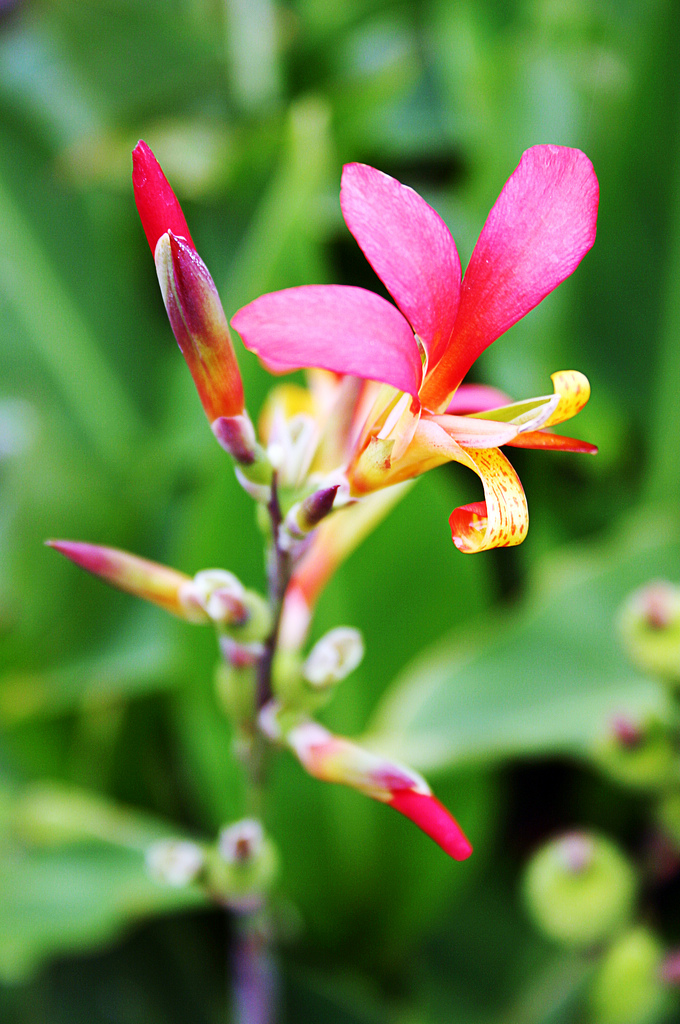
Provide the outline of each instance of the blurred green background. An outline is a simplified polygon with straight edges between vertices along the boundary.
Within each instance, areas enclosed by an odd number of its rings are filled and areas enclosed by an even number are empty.
[[[12,1023],[227,1021],[229,921],[192,890],[169,892],[147,878],[141,852],[151,836],[207,835],[243,813],[241,780],[213,692],[214,638],[101,585],[41,545],[50,535],[124,547],[191,573],[213,565],[231,569],[252,587],[264,584],[260,544],[251,506],[214,441],[170,331],[130,187],[130,150],[141,136],[152,146],[183,204],[197,246],[216,280],[228,316],[261,292],[313,281],[380,287],[342,221],[337,197],[342,163],[364,160],[416,188],[445,217],[466,263],[490,207],[526,147],[546,142],[580,147],[591,157],[602,186],[598,241],[573,277],[482,356],[473,374],[519,398],[547,392],[551,371],[577,367],[590,378],[594,395],[572,432],[601,446],[597,457],[512,450],[528,498],[533,522],[523,547],[469,557],[454,550],[446,520],[453,506],[480,498],[478,481],[458,465],[428,474],[338,573],[321,600],[313,636],[341,622],[364,630],[368,655],[323,715],[330,728],[352,735],[367,732],[427,775],[470,835],[477,853],[466,865],[455,864],[404,819],[358,795],[312,781],[285,755],[274,766],[266,821],[282,855],[281,1021],[335,1024],[565,1024],[591,1021],[579,997],[593,963],[540,937],[521,906],[521,869],[536,846],[562,828],[591,827],[610,834],[646,873],[641,913],[669,946],[680,941],[680,887],[650,869],[649,799],[602,779],[591,756],[614,714],[665,715],[666,691],[626,662],[615,627],[619,606],[630,590],[654,577],[679,578],[680,412],[680,6],[673,0],[5,0],[0,9],[0,1018]],[[248,406],[255,415],[272,380],[239,345]],[[92,821],[89,838],[68,823]],[[62,831],[42,827],[51,813]]]

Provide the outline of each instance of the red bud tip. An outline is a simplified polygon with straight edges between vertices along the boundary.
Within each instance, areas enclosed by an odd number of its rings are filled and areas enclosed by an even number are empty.
[[[179,203],[152,151],[144,141],[140,140],[133,151],[133,173],[132,177],[135,200],[144,231],[153,255],[159,238],[168,231],[184,238],[195,249],[186,221]]]
[[[57,540],[47,540],[46,544],[60,552],[76,564],[116,587],[159,606],[183,619],[194,622],[208,621],[207,615],[191,598],[191,578],[171,568],[147,560],[118,549],[80,542]]]
[[[389,805],[412,821],[454,859],[460,861],[467,859],[473,851],[471,844],[456,821],[447,810],[434,796],[421,793],[411,788],[393,791]]]

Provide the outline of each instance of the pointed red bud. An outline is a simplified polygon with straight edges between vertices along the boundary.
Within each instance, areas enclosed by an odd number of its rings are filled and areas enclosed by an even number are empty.
[[[193,582],[191,578],[176,570],[133,555],[121,550],[80,542],[57,540],[48,540],[45,544],[59,551],[76,564],[118,588],[157,605],[187,621],[204,623],[210,620],[193,595]]]
[[[284,739],[310,774],[324,781],[339,783],[356,789],[368,796],[393,807],[411,820],[455,860],[465,860],[472,852],[472,847],[457,822],[433,795],[424,779],[411,769],[389,761],[380,756],[364,750],[346,738],[335,736],[316,722],[306,721],[292,728]]]
[[[192,375],[206,414],[211,424],[220,417],[234,417],[243,414],[244,402],[242,382],[227,323],[214,283],[205,265],[193,247],[170,231],[160,237],[156,246],[155,259],[159,282],[172,329]]]
[[[162,235],[169,231],[185,239],[193,249],[193,242],[179,203],[152,151],[144,141],[140,140],[133,151],[133,187],[135,200],[142,224],[153,255],[158,241]]]

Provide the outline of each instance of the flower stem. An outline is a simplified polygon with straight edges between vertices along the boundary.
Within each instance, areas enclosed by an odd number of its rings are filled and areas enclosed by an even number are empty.
[[[277,986],[276,966],[261,928],[253,915],[236,915],[232,955],[233,1001],[233,1024],[273,1024],[276,1018]]]
[[[273,627],[265,643],[265,650],[259,661],[257,679],[256,707],[258,711],[272,698],[271,670],[277,643],[284,595],[290,579],[292,568],[292,560],[289,552],[283,548],[280,542],[280,530],[283,520],[278,494],[277,476],[274,472],[271,488],[271,496],[267,507],[271,521],[272,538],[268,558],[268,580],[269,598],[273,614]]]

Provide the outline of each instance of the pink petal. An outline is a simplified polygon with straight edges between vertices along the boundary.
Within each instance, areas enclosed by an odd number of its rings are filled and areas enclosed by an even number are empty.
[[[410,788],[393,791],[390,801],[392,807],[410,819],[428,835],[447,853],[455,860],[460,861],[467,859],[473,851],[471,844],[456,821],[447,810],[434,796],[421,793]]]
[[[393,296],[402,312],[425,345],[430,365],[434,365],[443,353],[452,335],[459,303],[461,272],[460,260],[453,240],[443,220],[416,192],[389,176],[367,165],[355,163],[346,165],[343,170],[340,200],[345,221],[371,265]]]
[[[264,295],[238,311],[230,322],[241,336],[246,347],[257,354],[271,372],[282,373],[305,367],[314,367],[382,382],[416,397],[422,378],[422,364],[417,344],[409,325],[394,306],[376,294],[357,287],[327,285],[309,285]]]
[[[159,238],[169,230],[177,236],[184,238],[191,246],[195,248],[179,203],[152,151],[144,141],[140,140],[133,151],[133,187],[136,205],[153,255]]]
[[[464,277],[459,310],[452,342],[440,363],[425,384],[421,396],[425,407],[435,410],[445,408],[453,392],[479,354],[571,274],[595,240],[599,190],[596,177],[589,159],[580,151],[556,146],[536,146],[525,153],[492,209],[476,246]]]
[[[468,415],[498,408],[511,403],[512,399],[505,393],[498,389],[490,386],[474,384],[462,384],[455,392],[445,411],[455,415]]]

